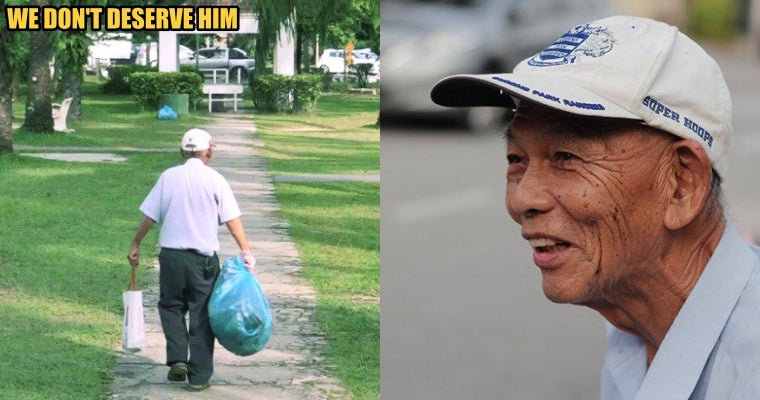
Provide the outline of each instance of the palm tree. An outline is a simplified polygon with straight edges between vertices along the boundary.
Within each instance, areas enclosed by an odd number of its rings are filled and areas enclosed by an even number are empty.
[[[48,31],[39,30],[29,32],[29,70],[28,93],[24,126],[34,132],[48,132],[53,131],[52,107],[50,94],[51,90],[51,83],[49,63],[50,59],[50,35]],[[47,0],[32,0],[31,5],[43,7],[50,4]]]
[[[259,76],[263,70],[265,63],[257,60],[265,60],[274,43],[275,43],[283,26],[287,29],[294,30],[294,16],[296,8],[297,0],[253,0],[249,3],[247,2],[243,3],[243,7],[249,7],[258,18],[258,35],[255,45],[255,58],[257,61],[255,65],[255,75]]]

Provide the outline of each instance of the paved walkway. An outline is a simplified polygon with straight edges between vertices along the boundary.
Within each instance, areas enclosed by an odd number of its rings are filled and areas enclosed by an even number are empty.
[[[250,116],[224,114],[211,125],[205,126],[213,136],[217,151],[210,164],[229,180],[243,212],[243,221],[257,261],[257,276],[269,300],[274,319],[272,335],[266,349],[250,357],[236,356],[217,345],[215,356],[215,373],[211,380],[213,386],[206,391],[195,393],[184,391],[181,384],[171,384],[166,381],[165,344],[156,307],[158,296],[158,267],[150,269],[141,283],[144,298],[148,343],[144,349],[134,354],[118,351],[118,361],[109,399],[223,399],[227,400],[250,399],[294,400],[303,399],[334,399],[347,397],[347,392],[331,374],[330,368],[325,365],[322,355],[325,338],[315,322],[315,296],[313,290],[304,279],[298,253],[287,232],[287,224],[274,214],[278,209],[271,177],[267,172],[265,161],[260,155],[261,144],[256,141]],[[224,227],[220,235],[221,246],[220,259],[237,254],[237,248],[231,236]]]

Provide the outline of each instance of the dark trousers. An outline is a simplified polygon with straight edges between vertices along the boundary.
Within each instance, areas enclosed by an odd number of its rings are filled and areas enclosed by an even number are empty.
[[[207,382],[213,374],[214,335],[209,324],[208,302],[220,269],[218,256],[205,256],[193,251],[162,248],[159,255],[160,271],[160,299],[158,303],[159,313],[166,341],[167,365],[183,362],[188,364],[188,379],[191,384],[201,384]],[[189,328],[185,317],[189,311]]]

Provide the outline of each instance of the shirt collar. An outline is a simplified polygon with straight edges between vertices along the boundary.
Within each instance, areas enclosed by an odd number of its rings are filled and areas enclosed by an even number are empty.
[[[185,165],[205,165],[202,160],[196,157],[191,157],[186,160]]]
[[[731,225],[727,225],[719,243],[697,283],[679,312],[661,344],[637,394],[635,400],[688,398],[693,391],[705,365],[736,303],[748,281],[754,265],[754,256],[748,245],[741,238]]]

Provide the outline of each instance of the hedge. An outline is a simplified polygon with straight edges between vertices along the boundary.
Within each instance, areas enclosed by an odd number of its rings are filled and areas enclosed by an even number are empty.
[[[107,68],[109,80],[102,85],[101,90],[107,94],[132,94],[129,83],[129,75],[136,72],[141,72],[156,71],[156,67],[151,67],[142,65],[130,64],[112,66]]]
[[[273,75],[262,75],[249,80],[252,93],[254,108],[259,111],[296,113],[313,111],[321,91],[322,85],[322,76],[318,74],[304,74],[295,76]]]
[[[160,106],[161,96],[164,94],[189,94],[190,102],[194,107],[202,96],[202,89],[203,79],[197,72],[138,72],[130,75],[129,80],[131,90],[137,99],[141,106],[150,109],[158,109]]]

